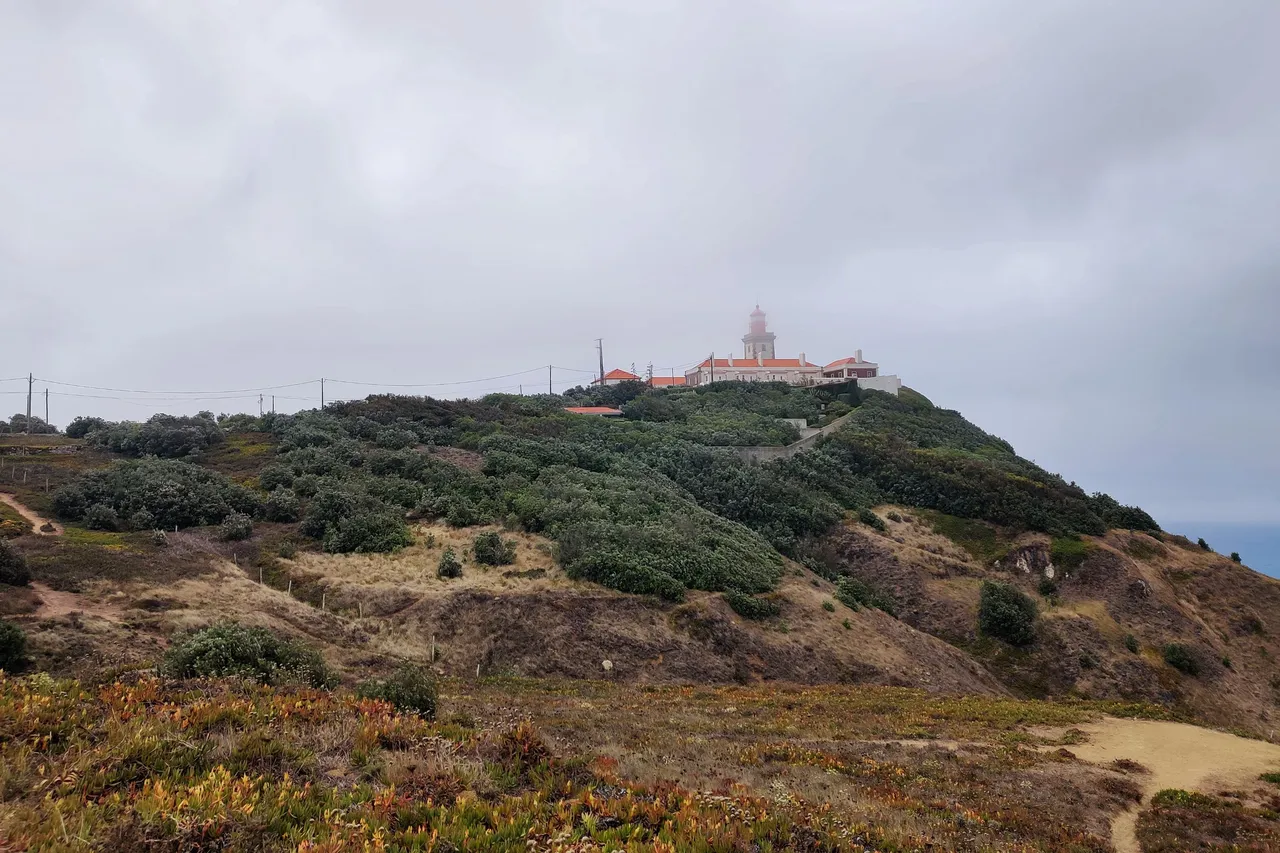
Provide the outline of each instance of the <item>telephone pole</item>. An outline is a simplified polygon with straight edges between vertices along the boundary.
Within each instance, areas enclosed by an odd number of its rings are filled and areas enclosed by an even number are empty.
[[[264,412],[263,409],[263,396],[260,392],[259,399],[259,412],[260,418],[262,417]]]
[[[714,352],[712,352],[709,358],[710,372],[710,376],[709,383],[714,383],[714,363],[715,359]]]
[[[603,357],[602,338],[596,339],[599,358],[599,375],[600,383],[603,387],[604,381],[604,366]]]
[[[29,383],[26,413],[26,434],[30,436],[31,432],[32,401],[33,375],[29,373]]]
[[[552,365],[548,365],[548,394],[553,395],[552,369]]]
[[[276,412],[275,400],[275,396],[273,393],[272,398],[271,409],[271,413],[274,415]]]
[[[47,387],[44,392],[45,402],[45,418],[46,426],[49,422],[49,390]]]
[[[323,377],[320,379],[321,401],[321,411],[323,411],[325,404],[325,380]]]

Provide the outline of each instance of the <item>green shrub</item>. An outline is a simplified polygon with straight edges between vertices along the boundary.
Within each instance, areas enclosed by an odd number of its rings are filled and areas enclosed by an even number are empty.
[[[359,511],[327,526],[323,541],[324,550],[333,553],[388,553],[413,544],[413,537],[401,516],[390,509]]]
[[[472,551],[476,562],[490,566],[509,565],[515,561],[516,553],[514,543],[503,539],[497,532],[489,531],[478,534],[473,540]]]
[[[1205,551],[1211,551],[1212,549],[1203,537],[1199,537],[1197,541],[1198,546]]]
[[[892,511],[887,514],[887,518],[892,522],[899,523],[903,521],[903,517],[896,511]]]
[[[54,512],[62,519],[90,524],[85,515],[95,506],[100,505],[110,510],[116,518],[130,518],[140,511],[146,511],[152,516],[156,527],[167,529],[218,524],[233,511],[254,515],[259,509],[259,500],[253,492],[222,475],[187,462],[157,459],[117,461],[106,468],[89,472],[56,492],[53,497]],[[99,523],[108,523],[108,516],[100,510],[94,510]]]
[[[850,619],[846,618],[841,622],[844,629],[848,630],[852,628],[852,624]]]
[[[1137,639],[1132,633],[1125,635],[1124,641],[1124,645],[1127,650],[1132,653],[1138,653],[1140,649],[1139,641]]]
[[[119,528],[119,519],[116,511],[106,504],[97,503],[90,506],[85,511],[81,520],[86,528],[91,530],[114,531]]]
[[[83,438],[91,433],[109,426],[109,422],[97,417],[78,416],[63,430],[66,436],[72,438]]]
[[[443,552],[438,563],[437,576],[442,579],[453,579],[461,577],[463,572],[463,567],[454,550],[450,547],[446,547]]]
[[[168,545],[168,536],[165,530],[155,529],[151,533],[151,542],[153,546],[160,548],[167,547]]]
[[[226,541],[241,541],[250,538],[253,532],[252,518],[245,513],[232,512],[225,517],[219,526],[219,536]]]
[[[731,608],[742,617],[752,620],[759,621],[775,617],[781,613],[781,606],[775,601],[759,598],[737,590],[731,590],[724,593],[724,598]]]
[[[277,553],[279,557],[286,559],[292,559],[297,553],[297,544],[291,539],[282,539],[277,548]]]
[[[188,635],[173,645],[165,656],[161,671],[172,678],[242,677],[273,685],[298,681],[314,687],[330,687],[336,680],[318,652],[294,641],[279,636],[265,628],[243,626],[233,622],[223,622]]]
[[[434,677],[428,669],[407,663],[402,665],[387,680],[363,682],[357,689],[357,696],[380,699],[390,703],[399,710],[414,712],[426,719],[434,719],[437,710],[438,696]]]
[[[15,673],[21,671],[26,665],[26,639],[25,634],[19,626],[0,618],[0,669],[8,673]]]
[[[978,625],[983,634],[997,638],[1016,646],[1024,646],[1034,642],[1038,611],[1034,602],[1014,586],[998,582],[984,581],[980,593],[978,617]]]
[[[1049,597],[1056,595],[1059,590],[1057,583],[1053,579],[1046,577],[1042,577],[1037,586],[1037,590],[1042,596]]]
[[[144,423],[126,422],[99,427],[88,433],[88,441],[95,446],[127,456],[142,457],[178,458],[197,454],[224,440],[224,434],[210,412],[203,412],[193,417],[157,414]]]
[[[876,588],[856,578],[845,576],[838,581],[835,596],[841,603],[853,610],[858,610],[860,606],[881,610],[892,616],[896,616],[896,601]]]
[[[263,516],[267,521],[285,523],[296,522],[300,516],[300,503],[296,495],[291,489],[283,487],[277,487],[269,495],[263,504]]]
[[[1100,662],[1095,653],[1089,650],[1083,650],[1078,657],[1078,663],[1081,668],[1087,670],[1096,668]]]
[[[26,586],[30,581],[30,573],[25,557],[4,539],[0,539],[0,585],[19,586]]]
[[[1260,775],[1260,780],[1273,784],[1280,785],[1280,772],[1267,772]]]
[[[140,509],[129,516],[128,523],[129,529],[135,531],[147,531],[156,529],[155,516],[145,509]]]
[[[858,518],[860,522],[869,526],[881,532],[885,532],[887,527],[884,521],[870,509],[863,508],[858,510]]]
[[[1242,562],[1242,558],[1238,552],[1231,552],[1230,559],[1234,562],[1238,564]]]
[[[1162,655],[1165,662],[1177,670],[1193,677],[1199,675],[1201,668],[1198,658],[1192,649],[1184,644],[1171,643],[1164,646],[1162,650]]]
[[[824,600],[822,604],[823,609],[829,612],[834,612],[835,608],[834,603],[830,600]]]

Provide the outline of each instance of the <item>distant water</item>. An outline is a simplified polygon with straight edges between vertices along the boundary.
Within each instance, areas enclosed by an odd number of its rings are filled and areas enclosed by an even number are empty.
[[[1260,525],[1219,523],[1171,522],[1162,525],[1167,531],[1188,536],[1193,542],[1202,537],[1218,554],[1227,555],[1234,551],[1239,553],[1245,565],[1257,571],[1280,578],[1280,525]]]

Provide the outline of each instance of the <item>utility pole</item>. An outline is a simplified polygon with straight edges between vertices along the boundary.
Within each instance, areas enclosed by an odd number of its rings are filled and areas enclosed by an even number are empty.
[[[714,383],[714,363],[715,359],[714,352],[712,352],[709,359],[710,371],[710,378],[709,383]]]
[[[49,390],[50,389],[46,388],[44,393],[45,399],[45,418],[46,426],[49,422],[50,417],[49,414]]]
[[[604,367],[603,356],[602,339],[598,338],[596,340],[599,358],[599,375],[600,383],[603,387],[604,381]]]
[[[549,395],[553,395],[552,370],[552,365],[548,365],[548,391]]]
[[[31,430],[32,402],[33,374],[29,374],[29,383],[26,414],[26,434],[31,435]]]
[[[321,412],[325,407],[325,380],[323,377],[320,379],[321,401]]]
[[[276,413],[275,400],[275,395],[272,395],[271,412],[273,415]]]
[[[263,396],[260,392],[259,399],[259,414],[261,419],[263,412]]]
[[[523,397],[523,385],[521,384],[517,387],[519,387],[519,395]]]

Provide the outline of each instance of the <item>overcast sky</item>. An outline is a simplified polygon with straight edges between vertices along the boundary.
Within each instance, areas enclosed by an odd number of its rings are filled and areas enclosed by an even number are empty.
[[[857,349],[938,403],[956,409],[1049,469],[1169,520],[1280,521],[1280,5],[1274,0],[1035,1],[559,2],[8,0],[0,6],[0,380],[34,372],[51,391],[51,420],[64,425],[75,413],[141,418],[155,411],[257,410],[256,393],[188,403],[51,383],[166,391],[245,389],[325,378],[374,383],[448,383],[539,369],[523,376],[422,390],[442,395],[546,388],[546,364],[590,372],[602,336],[608,367],[678,367],[710,353],[739,353],[749,311],[760,302],[784,354],[826,363]],[[314,384],[277,390],[279,409],[314,405]],[[0,404],[20,411],[25,383],[3,382]],[[374,387],[329,384],[330,399],[362,396]],[[556,369],[556,390],[589,376]]]

